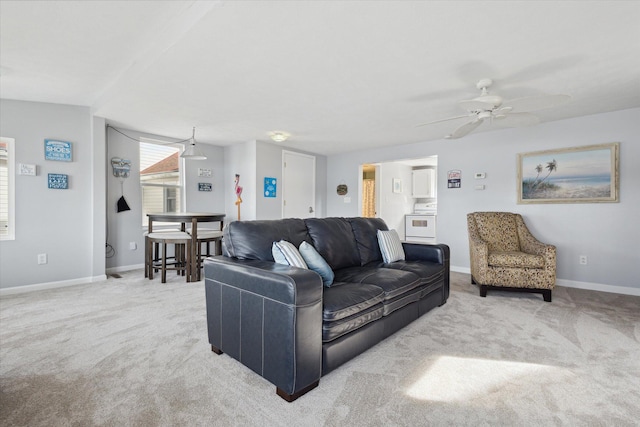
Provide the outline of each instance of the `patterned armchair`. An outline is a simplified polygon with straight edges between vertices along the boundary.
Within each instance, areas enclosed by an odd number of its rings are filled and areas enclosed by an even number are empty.
[[[467,215],[472,283],[479,285],[480,297],[486,297],[487,289],[511,290],[541,293],[547,302],[551,302],[556,276],[556,247],[539,242],[528,230],[520,214],[501,212],[475,212]]]

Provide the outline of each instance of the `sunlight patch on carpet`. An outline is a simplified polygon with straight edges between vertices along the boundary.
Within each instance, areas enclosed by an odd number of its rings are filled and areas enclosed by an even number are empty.
[[[552,366],[528,363],[496,360],[441,356],[436,361],[407,391],[407,395],[415,399],[448,402],[461,401],[483,396],[510,384],[516,384],[518,379],[525,377],[536,377],[542,374],[546,374],[560,369]]]

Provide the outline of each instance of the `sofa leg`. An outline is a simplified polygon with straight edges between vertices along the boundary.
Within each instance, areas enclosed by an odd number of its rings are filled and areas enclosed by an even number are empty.
[[[471,284],[475,285],[477,284],[474,278],[473,277],[472,275],[471,278]]]
[[[218,355],[224,354],[223,353],[223,351],[212,345],[211,346],[212,352],[213,352]]]
[[[480,285],[479,288],[479,292],[481,297],[486,297],[487,293],[488,286],[486,285]]]
[[[298,398],[305,394],[319,385],[319,380],[315,382],[297,392],[293,394],[289,394],[284,391],[278,387],[276,388],[276,392],[278,396],[279,396],[288,402],[292,402]]]
[[[549,289],[545,290],[542,290],[543,297],[545,302],[551,302],[552,300],[552,291]]]

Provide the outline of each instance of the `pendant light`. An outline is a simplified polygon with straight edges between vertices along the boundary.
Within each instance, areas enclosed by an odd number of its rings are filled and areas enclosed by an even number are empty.
[[[204,160],[208,158],[196,147],[195,132],[195,127],[193,127],[193,132],[192,137],[189,141],[189,146],[188,144],[180,157],[187,159],[200,160]]]

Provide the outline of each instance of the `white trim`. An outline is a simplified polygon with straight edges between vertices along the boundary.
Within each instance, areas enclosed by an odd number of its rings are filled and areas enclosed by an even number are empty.
[[[456,272],[462,273],[471,274],[471,272],[469,267],[464,267],[450,266],[450,270]]]
[[[0,142],[7,144],[8,154],[7,152],[8,194],[8,235],[0,236],[0,240],[5,241],[14,241],[16,237],[15,235],[16,231],[15,199],[15,186],[16,180],[15,173],[16,175],[15,168],[16,161],[15,154],[15,138],[0,137]]]
[[[102,281],[107,279],[107,275],[101,275],[99,276],[87,277],[67,280],[28,285],[5,288],[0,288],[0,297],[8,295],[18,294],[22,293],[52,289],[90,283]]]
[[[583,282],[564,279],[556,279],[556,285],[558,286],[581,289],[612,293],[636,296],[640,296],[640,288],[627,286],[619,286],[595,283],[587,282]],[[464,267],[451,266],[450,269],[455,272],[470,274],[470,268]]]
[[[556,279],[556,285],[559,286],[605,292],[628,295],[636,296],[640,296],[640,288],[629,287],[625,286],[618,286],[587,282],[583,282],[563,279]]]
[[[144,262],[143,264],[139,264],[123,266],[112,267],[106,269],[106,273],[107,275],[115,273],[125,272],[133,270],[142,269],[144,268]]]

